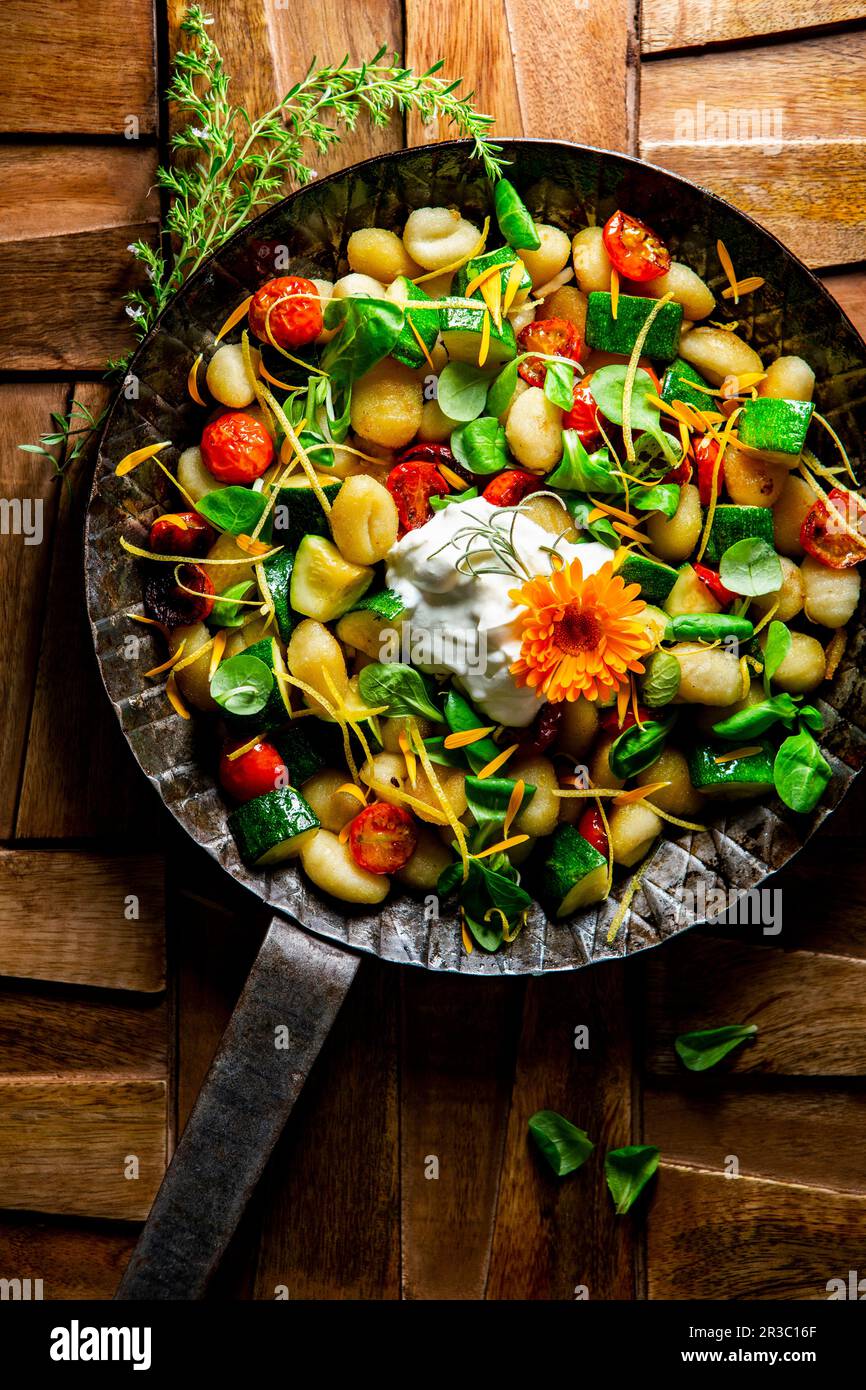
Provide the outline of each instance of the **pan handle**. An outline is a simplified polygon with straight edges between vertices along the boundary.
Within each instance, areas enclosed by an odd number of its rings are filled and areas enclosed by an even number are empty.
[[[239,1220],[356,974],[360,958],[351,952],[313,937],[283,918],[273,917],[115,1297],[120,1300],[189,1300],[201,1298],[237,1226]]]

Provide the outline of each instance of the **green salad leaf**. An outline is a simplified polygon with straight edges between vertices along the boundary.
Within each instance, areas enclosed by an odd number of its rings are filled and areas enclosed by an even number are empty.
[[[528,1122],[529,1133],[557,1177],[565,1176],[581,1167],[596,1147],[584,1130],[577,1127],[555,1111],[541,1110],[532,1115]]]
[[[467,927],[478,944],[487,951],[495,951],[503,943],[503,916],[511,929],[516,929],[524,912],[532,906],[532,898],[519,885],[517,871],[503,853],[484,859],[470,857],[467,880],[463,882],[463,868],[460,860],[450,864],[440,875],[437,885],[437,894],[443,899],[456,889]]]
[[[681,490],[680,485],[676,483],[659,483],[650,488],[635,487],[630,495],[630,500],[636,511],[660,511],[669,520],[674,516],[679,505]]]
[[[210,693],[215,702],[230,713],[241,716],[251,716],[260,712],[267,703],[274,685],[273,671],[258,658],[242,652],[224,662],[218,667],[210,683]]]
[[[775,788],[781,800],[791,809],[799,813],[809,813],[815,808],[832,777],[832,769],[808,729],[801,729],[799,733],[789,736],[781,745],[774,760],[773,775]]]
[[[267,505],[267,500],[263,493],[241,485],[230,485],[205,494],[196,502],[196,511],[219,530],[235,535],[252,533],[260,519]]]
[[[677,716],[673,715],[664,720],[645,721],[642,728],[635,723],[625,730],[611,743],[608,758],[609,766],[614,776],[627,780],[647,768],[663,751],[668,734]]]
[[[429,501],[432,511],[440,511],[453,504],[459,504],[479,497],[479,491],[477,487],[471,487],[459,493],[439,494],[431,494]]]
[[[574,395],[574,362],[564,358],[556,361],[547,361],[543,389],[545,397],[553,404],[566,411],[572,410]]]
[[[521,358],[514,358],[505,365],[490,385],[487,396],[486,409],[487,414],[499,418],[507,408],[516,388],[519,374],[518,370]]]
[[[404,324],[404,308],[388,300],[348,296],[340,299],[328,298],[324,311],[324,327],[339,330],[326,346],[321,356],[321,367],[330,377],[333,389],[344,389],[389,354],[396,343]]]
[[[446,698],[444,708],[445,720],[451,733],[460,733],[489,726],[490,721],[482,717],[473,707],[468,700],[452,688]],[[474,774],[479,772],[502,751],[489,735],[459,750],[461,757],[460,765],[468,764]]]
[[[421,673],[411,666],[401,663],[371,663],[361,669],[358,682],[361,695],[369,707],[388,706],[388,716],[418,716],[442,722],[443,716],[434,703]]]
[[[788,693],[784,692],[749,706],[713,725],[713,732],[719,737],[736,740],[762,735],[777,722],[781,721],[789,727],[801,712],[794,698]]]
[[[695,1031],[678,1036],[675,1040],[675,1050],[687,1069],[694,1072],[704,1071],[713,1067],[738,1046],[758,1032],[757,1025],[729,1025],[706,1030]]]
[[[735,593],[752,597],[760,596],[778,590],[782,583],[782,571],[780,559],[773,547],[764,539],[753,537],[747,537],[729,546],[722,554],[719,569],[720,578],[725,587]]]
[[[437,399],[441,410],[448,418],[458,422],[469,422],[481,415],[485,408],[491,380],[491,372],[468,362],[452,361],[443,368],[438,379]]]
[[[622,481],[614,466],[606,446],[598,449],[590,456],[575,430],[564,430],[562,434],[563,444],[563,455],[559,465],[547,476],[547,486],[560,491],[574,491],[587,493],[617,494],[623,492]]]
[[[485,416],[470,421],[451,433],[450,446],[456,460],[475,475],[493,474],[501,471],[509,465],[505,429],[492,416]]]
[[[591,536],[593,540],[606,545],[614,551],[620,548],[622,541],[609,518],[605,516],[589,521],[590,514],[593,509],[592,504],[577,495],[570,495],[563,498],[577,530]]]
[[[649,399],[657,394],[656,386],[647,372],[639,367],[632,387],[630,418],[632,431],[650,435],[656,441],[671,467],[680,461],[680,453],[662,427],[659,409]],[[622,426],[624,418],[623,399],[628,368],[627,364],[613,364],[594,370],[589,383],[589,389],[601,412],[612,423]]]
[[[772,680],[788,653],[790,649],[792,639],[791,634],[785,623],[774,619],[769,625],[763,655],[764,666],[763,673],[764,688],[769,693]]]
[[[654,707],[667,705],[673,700],[678,692],[682,674],[679,662],[673,653],[658,650],[647,662],[646,673],[642,681],[641,689],[642,699],[647,706]]]
[[[607,1184],[613,1198],[617,1216],[626,1214],[657,1170],[660,1158],[660,1150],[654,1146],[641,1145],[625,1147],[609,1151],[605,1159],[605,1173]]]
[[[232,600],[244,599],[253,585],[252,580],[244,580],[228,588],[220,595],[214,598],[212,610],[208,618],[208,626],[218,628],[234,628],[239,627],[243,624],[245,611],[243,605]]]

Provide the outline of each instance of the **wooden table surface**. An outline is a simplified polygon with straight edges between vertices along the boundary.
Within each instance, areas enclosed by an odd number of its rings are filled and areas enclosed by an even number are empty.
[[[866,912],[861,841],[864,795],[857,791],[781,879],[785,925],[778,939],[745,929],[690,933],[645,958],[563,977],[501,981],[443,978],[366,961],[213,1289],[214,1298],[573,1298],[582,1286],[591,1298],[824,1298],[827,1280],[862,1266],[866,1217]],[[264,921],[227,879],[177,835],[122,743],[96,675],[81,594],[81,525],[89,463],[75,464],[69,492],[32,456],[16,451],[74,396],[98,406],[102,363],[130,341],[120,297],[131,276],[126,244],[157,225],[153,177],[172,116],[158,101],[178,31],[181,0],[5,0],[0,16],[4,77],[0,106],[1,496],[43,502],[43,543],[1,534],[4,720],[0,728],[0,1275],[43,1279],[45,1298],[111,1296],[260,938]],[[541,6],[534,0],[368,0],[363,6],[326,0],[214,0],[215,32],[240,95],[256,110],[289,87],[310,59],[368,55],[387,42],[419,69],[444,55],[449,73],[465,75],[503,134],[569,138],[630,151],[703,182],[760,219],[819,272],[862,331],[866,326],[863,159],[866,148],[866,4],[847,0],[642,0],[603,0]],[[527,1148],[526,1119],[540,1107],[561,1110],[594,1137],[598,1151],[579,1174],[558,1183]],[[650,1197],[626,1219],[613,1217],[600,1166],[605,1148],[642,1141],[659,1145],[664,1161]],[[710,1075],[687,1075],[672,1056],[672,1037],[690,1027],[754,1021],[759,1039]],[[321,168],[441,135],[412,121],[375,132],[360,128]],[[589,1028],[589,1050],[574,1047],[580,1026]]]

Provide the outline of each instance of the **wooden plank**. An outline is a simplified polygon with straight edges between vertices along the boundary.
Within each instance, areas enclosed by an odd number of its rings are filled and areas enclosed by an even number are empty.
[[[7,0],[0,10],[0,50],[4,55],[4,77],[0,99],[0,132],[46,132],[127,135],[129,116],[138,122],[138,135],[152,135],[156,129],[154,14],[150,0],[101,0],[98,8],[84,0]]]
[[[0,974],[147,992],[161,991],[165,984],[163,866],[159,856],[111,856],[81,852],[0,850]],[[137,912],[139,917],[128,920],[126,912]]]
[[[18,838],[50,838],[146,834],[148,844],[154,844],[154,820],[161,812],[155,792],[138,771],[106,699],[94,657],[83,592],[82,537],[92,457],[88,451],[69,470],[69,487],[58,487],[59,508],[33,702],[15,831]],[[73,387],[74,396],[98,418],[109,397],[107,388],[87,382]]]
[[[496,116],[495,135],[520,137],[525,131],[508,23],[506,0],[487,0],[486,4],[467,7],[458,0],[441,0],[433,6],[420,0],[406,0],[406,61],[417,71],[423,71],[443,57],[447,61],[443,71],[453,80],[463,74],[466,94],[473,89],[476,108]],[[452,138],[456,133],[450,124],[439,120],[426,127],[415,114],[407,119],[407,144],[414,145]]]
[[[0,617],[5,631],[17,634],[14,642],[5,643],[0,665],[5,709],[0,731],[0,836],[7,839],[12,834],[40,637],[58,491],[50,464],[17,449],[19,443],[32,442],[50,425],[49,412],[65,409],[66,387],[56,383],[45,384],[0,386],[0,496],[10,504],[3,533],[0,537]],[[15,535],[16,505],[20,508]],[[28,534],[21,534],[25,523]]]
[[[146,1216],[165,1168],[166,1088],[164,1081],[124,1078],[98,1079],[86,1074],[69,1074],[61,1080],[50,1076],[0,1077],[0,1189],[4,1208],[131,1220]],[[137,1160],[137,1177],[124,1176],[134,1171],[131,1160]]]
[[[644,1132],[671,1163],[725,1172],[734,1156],[742,1176],[758,1176],[810,1186],[864,1193],[866,1185],[862,1159],[862,1138],[866,1114],[866,1095],[861,1091],[799,1086],[733,1085],[716,1073],[673,1080],[667,1085],[650,1084],[643,1090]]]
[[[42,1296],[46,1300],[110,1299],[114,1294],[137,1238],[137,1230],[104,1223],[78,1223],[62,1218],[51,1219],[7,1213],[0,1218],[0,1266],[5,1276],[42,1281]]]
[[[45,241],[47,229],[53,235],[104,231],[144,221],[158,220],[158,196],[154,188],[157,158],[154,148],[86,145],[0,145],[0,243]]]
[[[403,1297],[409,1299],[480,1299],[485,1294],[524,988],[521,981],[429,977],[418,971],[406,971],[402,983],[401,1090],[400,1121]]]
[[[811,28],[866,19],[866,7],[861,0],[824,0],[820,7],[811,0],[704,0],[697,5],[691,0],[643,0],[641,7],[641,47],[644,54],[780,34],[804,33]]]
[[[735,1050],[721,1065],[728,1071],[798,1075],[861,1075],[866,1067],[866,962],[805,951],[784,951],[693,933],[652,953],[647,964],[648,980],[647,1069],[657,1075],[683,1075],[683,1069],[672,1046],[679,1033],[726,1024],[753,1023],[760,1029],[755,1041]]]
[[[861,269],[823,276],[823,283],[845,311],[862,337],[866,337],[866,271]]]
[[[168,1009],[165,997],[94,994],[63,989],[35,989],[31,986],[15,988],[10,982],[0,993],[0,1056],[3,1072],[8,1075],[101,1071],[165,1080],[168,1060]]]
[[[267,3],[263,0],[248,0],[240,7],[235,0],[215,0],[207,9],[216,19],[212,33],[232,76],[232,101],[246,104],[254,116],[265,112],[302,78],[314,54],[318,64],[341,61],[347,51],[355,65],[371,57],[383,43],[393,51],[403,50],[400,0],[370,0],[362,6],[341,4],[339,0],[319,0],[314,4]],[[401,145],[401,122],[398,114],[390,126],[374,130],[362,116],[355,134],[348,133],[333,151],[321,154],[307,146],[306,157],[320,175],[375,154]],[[172,50],[178,45],[180,21],[187,7],[186,0],[167,0]]]
[[[743,56],[735,52],[713,52],[644,65],[641,81],[640,152],[643,157],[704,184],[762,222],[810,264],[835,265],[862,257],[864,220],[860,178],[866,140],[866,50],[859,34],[842,34],[755,49],[748,54],[748,83],[743,82]]]
[[[826,1299],[830,1278],[847,1279],[849,1269],[862,1269],[862,1234],[866,1211],[866,1197],[749,1178],[734,1180],[720,1176],[661,1163],[648,1224],[648,1267],[650,1299]]]
[[[290,1298],[391,1299],[399,1298],[399,1181],[397,1143],[397,971],[378,962],[365,960],[266,1171],[260,1205],[261,1233],[253,1296],[258,1299]]]
[[[638,1141],[637,1118],[632,1109],[631,1084],[632,1059],[630,1013],[623,986],[623,968],[615,966],[528,982],[524,1019],[510,1113],[487,1292],[490,1299],[573,1299],[582,1285],[592,1300],[636,1297],[634,1224],[617,1220],[604,1188],[603,1155],[610,1148]],[[539,1109],[557,1110],[586,1131],[597,1147],[580,1171],[562,1180],[556,1178],[528,1139],[527,1120]],[[576,1028],[587,1028],[588,1045],[578,1050]]]

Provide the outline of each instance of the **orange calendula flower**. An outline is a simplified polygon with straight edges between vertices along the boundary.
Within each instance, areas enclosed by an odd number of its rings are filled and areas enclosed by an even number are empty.
[[[608,561],[595,573],[583,578],[581,559],[575,558],[569,565],[546,576],[535,576],[519,589],[511,590],[509,596],[528,611],[521,615],[522,639],[520,658],[509,668],[518,685],[528,686],[554,703],[584,697],[595,699],[613,694],[627,679],[629,672],[644,673],[640,658],[651,650],[654,642],[641,621],[647,604],[638,599],[639,585],[625,583]]]

